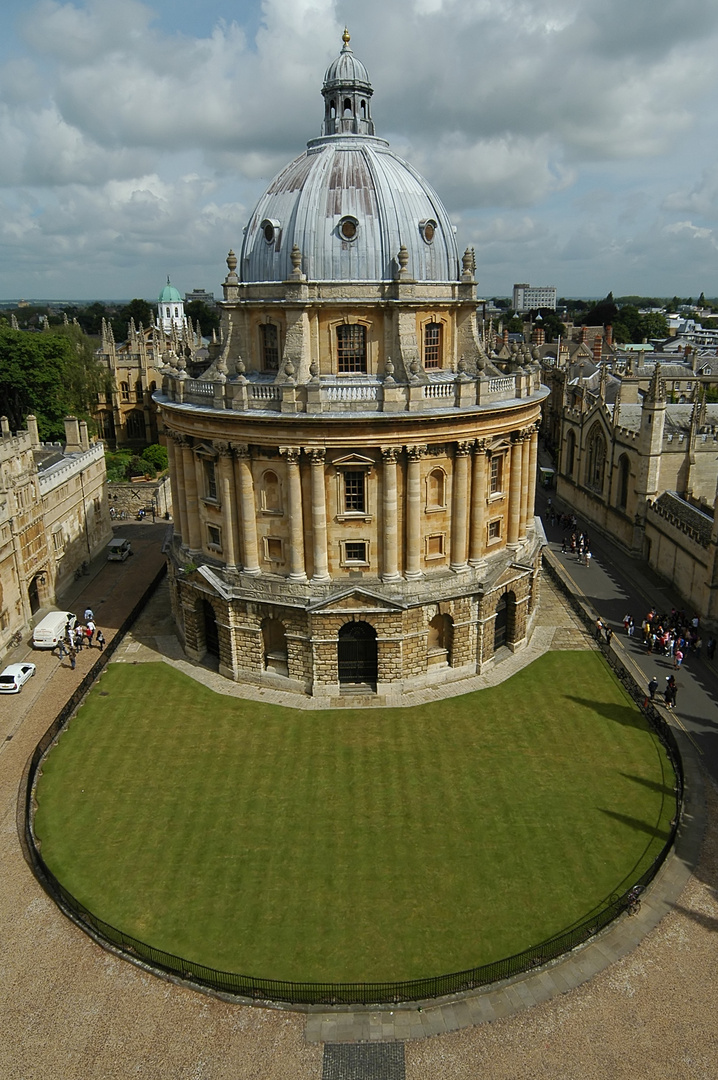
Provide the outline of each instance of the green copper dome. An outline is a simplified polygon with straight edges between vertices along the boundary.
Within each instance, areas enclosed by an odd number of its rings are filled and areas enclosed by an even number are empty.
[[[178,290],[170,284],[169,277],[167,283],[160,294],[158,300],[159,303],[183,303],[182,298]]]

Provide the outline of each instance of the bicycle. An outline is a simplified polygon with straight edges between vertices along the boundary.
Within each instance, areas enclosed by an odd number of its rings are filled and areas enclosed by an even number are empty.
[[[12,636],[10,640],[10,647],[16,647],[23,643],[23,636],[22,631],[18,630]]]
[[[641,895],[644,890],[644,886],[635,886],[628,892],[626,899],[626,910],[627,914],[632,916],[637,914],[641,906]]]
[[[77,581],[83,577],[89,574],[89,569],[87,561],[83,561],[81,565],[77,567],[74,573],[74,580]]]

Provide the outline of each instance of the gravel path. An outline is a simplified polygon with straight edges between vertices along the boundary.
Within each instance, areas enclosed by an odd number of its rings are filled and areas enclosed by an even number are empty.
[[[304,1042],[304,1015],[229,1004],[163,981],[107,953],[64,918],[42,891],[24,861],[17,834],[17,793],[26,761],[64,696],[95,656],[81,656],[77,674],[58,666],[57,659],[41,656],[39,676],[0,715],[0,986],[0,1079],[9,1080],[107,1080],[142,1076],[154,1080],[321,1080],[323,1047]],[[406,1045],[406,1079],[535,1080],[714,1079],[718,1071],[718,1023],[715,1017],[718,983],[718,797],[707,784],[709,822],[701,861],[674,911],[632,953],[586,985],[510,1019]],[[119,624],[128,592],[104,569],[76,600],[93,604],[103,630]],[[160,558],[155,536],[148,531],[145,547],[134,559],[133,584],[152,577]],[[156,626],[158,637],[168,630],[160,617]]]

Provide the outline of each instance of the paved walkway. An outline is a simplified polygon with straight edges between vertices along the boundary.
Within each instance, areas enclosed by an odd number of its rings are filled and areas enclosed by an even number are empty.
[[[568,1080],[635,1080],[636,1075],[656,1080],[714,1080],[717,1052],[715,1002],[718,991],[718,802],[710,785],[707,790],[708,822],[700,863],[691,875],[700,836],[702,804],[697,768],[689,790],[691,802],[678,852],[633,918],[626,917],[585,949],[530,977],[481,993],[419,1009],[300,1014],[227,1003],[163,981],[109,955],[63,917],[44,894],[23,861],[17,835],[16,799],[25,762],[64,694],[94,657],[82,656],[75,674],[45,655],[31,695],[25,690],[1,713],[0,774],[0,1013],[0,1076],[9,1080],[100,1080],[135,1077],[169,1080],[286,1080],[318,1080],[322,1075],[322,1046],[313,1039],[405,1039],[405,1061],[408,1080],[513,1080],[517,1077]],[[125,585],[103,565],[76,598],[78,607],[90,602],[104,630],[118,624],[133,601],[130,584],[151,576],[160,559],[157,540],[149,537]],[[119,651],[119,662],[160,657],[182,664],[167,617],[156,608]],[[578,620],[545,588],[539,634],[555,648],[570,642],[591,646]],[[700,672],[683,674],[710,696],[710,685]],[[615,582],[619,576],[594,545],[598,563]],[[680,716],[699,746],[704,732],[693,730],[692,714]],[[702,720],[708,735],[716,717],[714,702]],[[501,675],[523,659],[519,653],[499,666]],[[591,596],[591,602],[614,604],[616,597]],[[691,687],[685,686],[683,700],[690,703]],[[561,973],[573,964],[570,981]]]

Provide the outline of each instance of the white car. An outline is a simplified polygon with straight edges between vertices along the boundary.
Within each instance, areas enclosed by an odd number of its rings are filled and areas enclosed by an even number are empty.
[[[29,663],[18,663],[7,666],[0,674],[0,693],[19,693],[22,687],[36,672],[36,668],[35,664]]]

